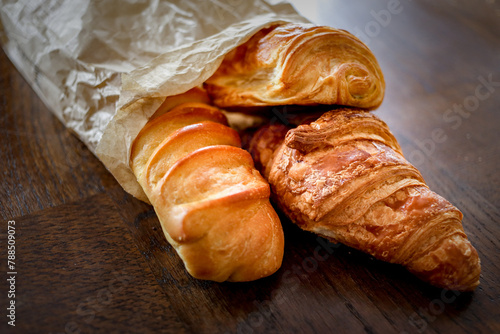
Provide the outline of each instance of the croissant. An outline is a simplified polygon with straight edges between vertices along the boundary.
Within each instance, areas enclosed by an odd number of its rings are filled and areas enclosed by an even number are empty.
[[[402,265],[421,279],[437,287],[464,291],[472,290],[479,284],[480,262],[477,252],[468,240],[461,223],[463,214],[446,200],[429,189],[418,170],[404,158],[400,146],[385,123],[366,110],[342,109],[327,112],[314,122],[307,122],[293,129],[280,125],[269,125],[259,129],[251,139],[249,148],[258,166],[271,185],[274,199],[282,210],[303,229],[368,253],[378,259]]]
[[[315,26],[304,24],[283,24],[266,28],[258,32],[248,41],[227,54],[217,71],[205,82],[205,86],[215,105],[222,107],[250,107],[284,105],[307,105],[326,104],[345,105],[362,108],[373,109],[380,105],[383,99],[385,87],[383,74],[375,57],[365,44],[346,31],[323,26]]]
[[[168,105],[176,104],[169,99],[159,110],[155,118],[149,121],[135,139],[131,149],[130,166],[156,212],[167,240],[176,250],[183,261],[188,272],[195,278],[217,281],[250,281],[273,274],[281,265],[284,249],[283,231],[278,217],[269,200],[270,192],[269,185],[255,168],[250,153],[240,148],[240,137],[236,131],[228,127],[226,119],[219,109],[202,103],[183,103],[168,111]]]

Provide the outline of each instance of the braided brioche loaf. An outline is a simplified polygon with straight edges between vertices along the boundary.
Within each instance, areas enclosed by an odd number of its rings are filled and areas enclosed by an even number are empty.
[[[284,242],[282,229],[277,215],[269,201],[270,189],[268,184],[254,167],[250,153],[240,148],[240,138],[236,131],[228,127],[224,114],[216,108],[203,103],[184,103],[184,98],[176,99],[180,104],[169,110],[177,102],[168,99],[141,131],[135,140],[131,149],[130,165],[139,182],[158,215],[165,236],[183,260],[188,272],[195,278],[217,281],[249,281],[270,275],[280,267],[283,255]]]

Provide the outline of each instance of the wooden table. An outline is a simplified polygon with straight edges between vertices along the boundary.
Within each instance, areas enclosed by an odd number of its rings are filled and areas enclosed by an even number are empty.
[[[386,100],[376,113],[387,122],[401,144],[406,155],[420,170],[431,188],[459,207],[464,214],[464,228],[480,255],[482,263],[481,286],[473,293],[456,294],[428,286],[398,266],[381,262],[343,246],[333,248],[327,259],[311,266],[314,248],[327,242],[299,230],[283,217],[286,240],[286,253],[282,268],[274,276],[250,283],[213,283],[191,279],[173,250],[166,242],[152,208],[125,193],[97,159],[46,108],[2,52],[0,56],[0,86],[2,90],[0,122],[0,162],[1,269],[2,275],[0,333],[176,333],[191,332],[214,333],[234,332],[243,333],[293,332],[302,333],[487,333],[500,332],[500,284],[499,279],[500,165],[500,6],[492,1],[442,1],[437,4],[430,1],[297,1],[299,7],[316,22],[346,29],[358,35],[372,48],[384,71],[387,83]],[[15,220],[16,254],[16,327],[8,325],[7,224]]]

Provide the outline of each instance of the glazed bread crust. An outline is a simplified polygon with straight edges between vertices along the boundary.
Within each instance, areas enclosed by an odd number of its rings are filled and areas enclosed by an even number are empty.
[[[182,103],[170,110],[163,110],[143,128],[135,140],[131,150],[130,166],[156,212],[167,240],[176,250],[183,261],[188,272],[195,278],[217,281],[251,281],[270,275],[280,268],[285,246],[283,232],[278,216],[269,201],[270,191],[269,185],[255,168],[250,154],[241,148],[240,137],[236,131],[228,127],[226,119],[220,110],[203,103]]]

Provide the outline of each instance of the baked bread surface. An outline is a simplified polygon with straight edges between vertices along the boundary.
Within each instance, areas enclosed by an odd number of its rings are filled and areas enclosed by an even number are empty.
[[[164,106],[160,107],[161,112],[144,127],[135,140],[131,150],[130,165],[133,171],[157,214],[166,238],[182,259],[188,272],[195,278],[217,281],[251,281],[270,275],[280,268],[283,256],[284,246],[283,232],[278,216],[269,201],[270,191],[269,185],[255,168],[250,154],[241,148],[240,137],[236,131],[228,127],[225,116],[217,108],[199,102],[178,104],[170,110]]]

